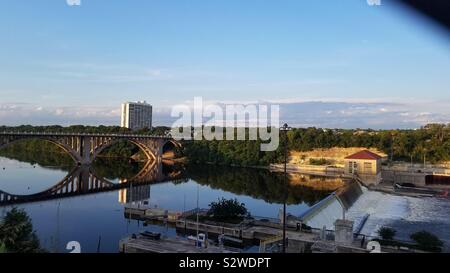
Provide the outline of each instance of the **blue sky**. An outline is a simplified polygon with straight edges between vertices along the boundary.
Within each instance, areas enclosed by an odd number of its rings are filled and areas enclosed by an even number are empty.
[[[384,0],[381,6],[369,6],[365,0],[328,1],[306,0],[132,0],[82,0],[80,6],[68,6],[65,0],[3,0],[0,15],[0,124],[77,124],[118,124],[120,102],[132,100],[146,100],[155,106],[155,124],[163,123],[170,105],[192,100],[196,95],[211,101],[234,101],[238,102],[261,101],[282,102],[281,111],[299,126],[313,125],[333,127],[334,121],[326,118],[330,110],[339,127],[414,127],[431,121],[450,122],[450,46],[448,38],[419,17],[415,17]],[[309,107],[308,114],[325,117],[302,123],[298,109],[312,102],[319,107]]]

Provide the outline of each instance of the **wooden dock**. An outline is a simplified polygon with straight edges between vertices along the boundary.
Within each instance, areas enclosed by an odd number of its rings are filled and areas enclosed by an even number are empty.
[[[282,243],[283,225],[279,222],[268,219],[264,221],[255,219],[244,222],[240,224],[231,224],[208,222],[197,222],[183,218],[169,217],[167,213],[161,215],[159,211],[133,208],[126,210],[126,217],[132,216],[137,217],[147,222],[153,222],[174,225],[178,231],[191,232],[199,231],[212,238],[215,236],[223,235],[243,241],[243,246],[248,243],[260,246],[260,252],[275,252],[280,251],[279,247]],[[189,241],[183,238],[165,238],[161,240],[153,240],[141,237],[135,238],[127,238],[121,241],[120,246],[120,251],[127,253],[238,253],[242,250],[232,248],[222,247],[211,245],[207,248],[197,248],[194,241]],[[322,230],[297,230],[297,226],[293,222],[297,223],[297,218],[287,222],[286,236],[288,241],[287,248],[287,252],[292,253],[303,253],[317,242],[321,240],[320,235]],[[181,215],[178,213],[173,213],[173,215]],[[361,243],[355,242],[355,246]]]
[[[206,248],[200,248],[195,246],[195,241],[190,241],[183,238],[164,238],[160,240],[153,240],[139,237],[137,238],[126,238],[120,241],[119,250],[123,253],[238,253],[238,251],[234,251],[224,247],[209,246]]]
[[[169,217],[166,215],[155,213],[155,209],[138,208],[125,208],[125,217],[137,218],[147,222],[159,222],[174,225],[179,231],[195,231],[199,230],[202,233],[213,235],[223,235],[240,239],[255,241],[264,240],[279,235],[282,231],[282,224],[269,221],[253,220],[243,224],[207,223],[194,221],[175,217]],[[290,233],[292,238],[298,238],[301,234],[309,238],[312,234],[295,231],[295,226],[289,225],[288,223],[288,233]],[[172,215],[180,216],[180,214],[173,212]]]

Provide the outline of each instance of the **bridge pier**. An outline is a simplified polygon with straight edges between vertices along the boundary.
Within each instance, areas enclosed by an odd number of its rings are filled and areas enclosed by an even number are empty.
[[[81,162],[78,162],[82,165],[90,165],[92,164],[94,159],[91,155],[92,140],[87,137],[80,137],[81,146],[80,148],[80,152]]]

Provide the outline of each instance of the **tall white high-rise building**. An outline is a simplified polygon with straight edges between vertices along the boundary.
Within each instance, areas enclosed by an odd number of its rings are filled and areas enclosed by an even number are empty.
[[[122,104],[121,121],[121,126],[127,128],[134,130],[142,129],[143,128],[147,128],[152,129],[152,106],[144,101],[140,101],[138,102],[127,102]]]

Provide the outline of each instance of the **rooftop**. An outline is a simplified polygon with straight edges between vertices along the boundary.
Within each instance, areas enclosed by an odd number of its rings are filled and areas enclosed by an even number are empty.
[[[359,152],[358,152],[347,157],[344,159],[366,160],[377,160],[382,158],[381,156],[372,152],[368,150],[364,150]]]

